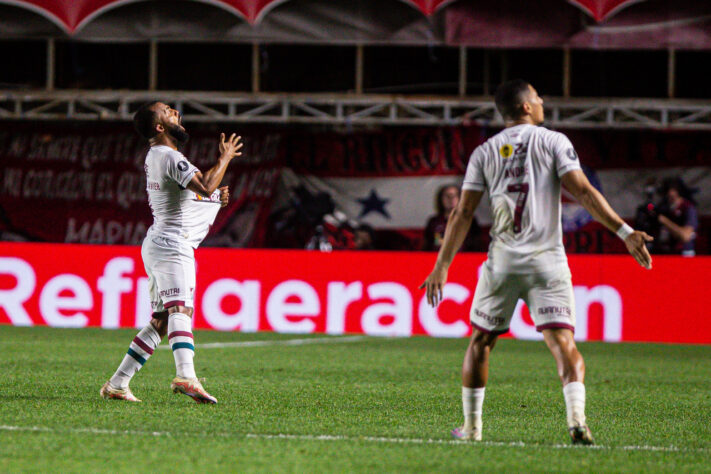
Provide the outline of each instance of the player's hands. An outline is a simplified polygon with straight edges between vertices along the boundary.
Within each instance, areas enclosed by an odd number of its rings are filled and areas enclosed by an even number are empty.
[[[641,266],[647,269],[652,269],[652,259],[646,246],[646,242],[652,242],[654,239],[646,233],[642,231],[635,231],[627,237],[624,242],[629,252]]]
[[[225,186],[218,188],[220,192],[220,196],[221,208],[223,208],[227,206],[229,201],[229,188],[228,186]]]
[[[224,133],[220,133],[220,140],[219,149],[221,156],[227,156],[228,160],[236,157],[243,155],[239,150],[243,147],[243,143],[241,141],[241,136],[237,136],[234,132],[226,141],[226,137]]]
[[[433,307],[437,306],[442,300],[443,294],[443,288],[447,280],[448,271],[437,266],[433,270],[423,283],[420,285],[419,289],[426,288],[427,298],[428,303]]]

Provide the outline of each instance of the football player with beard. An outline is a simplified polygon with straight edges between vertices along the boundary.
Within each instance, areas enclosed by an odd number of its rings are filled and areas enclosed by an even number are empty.
[[[172,392],[186,394],[199,403],[217,403],[217,399],[205,391],[196,375],[193,363],[194,351],[192,328],[193,301],[196,278],[194,252],[206,235],[220,208],[225,206],[229,197],[228,187],[219,187],[229,163],[234,157],[241,156],[241,138],[233,134],[227,139],[221,134],[219,147],[220,155],[215,165],[202,174],[177,148],[188,140],[189,136],[182,124],[180,112],[161,102],[152,102],[142,106],[134,115],[134,125],[139,134],[149,142],[150,147],[145,160],[148,199],[154,221],[147,233],[142,246],[142,257],[148,278],[149,292],[153,311],[152,320],[132,341],[126,354],[115,373],[99,392],[104,399],[118,399],[135,402],[139,401],[128,388],[130,380],[146,361],[166,334],[173,352],[176,366],[176,375],[171,385]]]

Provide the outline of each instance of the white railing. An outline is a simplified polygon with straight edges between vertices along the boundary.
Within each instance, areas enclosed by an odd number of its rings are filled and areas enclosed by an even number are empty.
[[[283,123],[353,125],[456,125],[470,123],[501,125],[501,120],[490,98],[465,98],[340,94],[230,93],[162,91],[4,91],[0,90],[0,119],[27,120],[82,120],[127,121],[141,104],[152,99],[162,100],[181,110],[187,122]],[[569,128],[634,128],[711,130],[711,101],[691,101],[664,99],[571,99],[551,98],[546,101],[547,124],[552,127]]]

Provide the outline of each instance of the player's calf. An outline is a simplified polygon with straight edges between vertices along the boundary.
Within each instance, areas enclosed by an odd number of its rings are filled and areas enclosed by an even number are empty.
[[[130,395],[130,390],[128,390],[129,383],[133,376],[139,371],[154,352],[161,340],[162,336],[151,323],[141,330],[135,337],[130,344],[127,352],[116,371],[107,384],[103,386],[100,392],[104,398],[116,398],[127,399],[134,398],[132,394],[127,398],[122,398],[121,393],[128,392]],[[105,390],[106,386],[115,390],[112,392]],[[111,396],[104,396],[104,392]]]

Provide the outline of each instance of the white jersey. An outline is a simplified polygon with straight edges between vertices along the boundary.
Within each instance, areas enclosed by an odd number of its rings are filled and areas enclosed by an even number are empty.
[[[219,189],[215,191],[209,199],[185,188],[198,170],[182,153],[167,146],[160,145],[151,147],[146,157],[145,166],[148,200],[154,221],[148,232],[148,236],[163,237],[187,244],[196,249],[205,237],[214,221],[221,206]]]
[[[570,141],[565,135],[537,126],[524,124],[505,129],[475,149],[471,156],[463,184],[463,190],[488,191],[493,222],[490,233],[491,237],[487,265],[493,272],[522,273],[540,273],[568,266],[562,240],[561,211],[561,177],[570,170],[580,169],[578,157]]]

